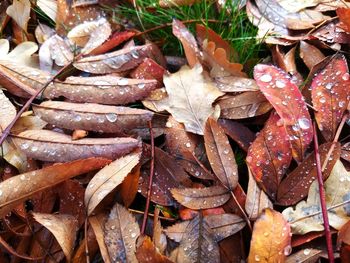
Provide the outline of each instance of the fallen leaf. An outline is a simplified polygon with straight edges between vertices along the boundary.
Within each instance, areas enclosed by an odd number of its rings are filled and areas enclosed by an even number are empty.
[[[332,227],[338,230],[349,220],[348,205],[350,198],[348,190],[350,186],[350,174],[345,168],[341,161],[338,160],[334,166],[330,175],[324,184],[326,205],[327,204],[329,223]],[[311,185],[309,191],[307,200],[299,202],[293,210],[293,207],[286,208],[283,212],[284,218],[290,222],[293,234],[297,234],[302,235],[312,231],[323,231],[324,227],[323,224],[322,213],[320,205],[320,200],[318,189],[318,183],[316,179]],[[312,216],[315,212],[316,214]]]
[[[174,118],[179,122],[184,123],[186,130],[197,134],[203,135],[205,124],[210,115],[214,114],[215,110],[212,106],[212,103],[223,94],[215,86],[210,80],[204,78],[203,73],[203,68],[198,64],[191,69],[185,65],[178,72],[164,76],[164,83],[169,97],[168,97],[156,103],[164,109],[171,113]]]
[[[157,249],[152,242],[149,236],[140,236],[137,241],[136,257],[139,263],[146,263],[150,262],[159,263],[171,263],[172,261],[170,260],[165,256],[159,253]]]
[[[51,20],[56,21],[57,9],[57,2],[54,0],[37,0],[36,4]]]
[[[292,82],[287,74],[278,68],[277,67],[259,64],[254,69],[254,77],[260,89],[275,109],[282,120],[291,141],[293,157],[298,161],[302,161],[306,150],[312,140],[313,136],[312,124],[308,110],[301,93],[296,85]]]
[[[344,8],[344,7],[342,8],[338,8],[336,11],[336,12],[338,16],[340,21],[344,24],[345,24],[346,28],[347,28],[347,32],[350,32],[350,18],[349,20],[350,9],[348,8]]]
[[[136,240],[140,234],[139,226],[136,221],[134,217],[129,213],[127,209],[117,203],[113,207],[105,224],[104,233],[104,237],[107,248],[111,262],[129,262],[134,263],[138,262],[135,255],[136,249]]]
[[[61,247],[68,261],[72,258],[74,249],[75,241],[78,229],[78,222],[74,217],[70,215],[58,214],[58,215],[38,213],[32,213],[34,219],[39,223],[49,230],[54,236]]]
[[[218,207],[224,204],[229,200],[231,196],[227,189],[223,187],[219,186],[210,186],[212,187],[198,188],[172,188],[171,192],[174,198],[182,205],[189,208],[194,209],[206,209],[211,208]]]
[[[223,92],[237,92],[254,91],[258,91],[259,89],[254,79],[239,77],[232,76],[230,75],[231,76],[215,77],[214,80],[219,90]]]
[[[120,194],[122,198],[124,206],[128,207],[131,205],[135,198],[137,194],[138,190],[138,184],[140,176],[140,165],[136,165],[132,170],[126,177],[122,183],[121,185]]]
[[[139,147],[139,142],[137,139],[129,138],[85,138],[78,140],[72,140],[71,136],[48,130],[28,130],[16,135],[11,136],[16,145],[29,157],[35,159],[52,162],[65,162],[78,159],[93,157],[102,157],[114,159],[129,153]]]
[[[234,154],[229,141],[224,131],[217,122],[213,118],[209,118],[206,124],[204,134],[204,138],[206,153],[212,169],[222,185],[231,191],[234,190],[237,185],[238,181],[238,168],[236,163]]]
[[[29,0],[14,0],[11,6],[8,7],[6,11],[7,15],[8,15],[21,27],[23,31],[27,32],[28,20],[29,22],[30,16],[31,4]]]
[[[300,41],[300,56],[303,60],[305,64],[310,70],[316,65],[320,63],[325,57],[321,51],[316,47],[304,41]]]
[[[128,40],[135,35],[135,33],[130,31],[124,31],[120,32],[114,32],[107,41],[106,41],[101,45],[97,47],[88,54],[92,55],[95,55],[102,54],[107,52],[124,42]]]
[[[12,134],[18,134],[24,131],[29,130],[41,130],[48,124],[37,116],[30,116],[32,115],[24,116],[22,115],[16,122],[12,128],[11,131]]]
[[[280,213],[269,208],[267,208],[260,216],[257,220],[254,225],[252,237],[251,242],[250,250],[247,262],[249,263],[254,262],[285,262],[286,256],[290,254],[291,250],[290,241],[291,243],[290,227],[283,217]]]
[[[265,192],[274,200],[277,198],[277,191],[284,175],[292,160],[291,146],[287,132],[276,112],[273,112],[270,116],[265,125],[249,148],[246,160],[249,168],[256,181]]]
[[[114,189],[123,182],[125,178],[132,170],[138,163],[140,158],[140,152],[136,152],[122,157],[114,161],[99,171],[90,181],[86,189],[84,198],[87,209],[87,214],[90,215],[101,201]]]
[[[0,133],[1,135],[2,131],[6,129],[8,125],[12,122],[16,115],[17,114],[16,109],[10,101],[5,95],[1,89],[0,90],[0,109],[1,107],[0,116]]]
[[[319,259],[322,252],[323,251],[319,249],[309,248],[304,248],[295,253],[288,256],[285,262],[288,263],[296,263],[294,262],[303,263],[316,263]]]
[[[101,214],[99,214],[95,216],[90,216],[88,219],[90,224],[92,228],[99,246],[100,251],[101,255],[102,258],[105,263],[111,263],[111,261],[108,252],[107,247],[104,241],[104,226],[107,216],[104,216],[106,215],[99,213]]]

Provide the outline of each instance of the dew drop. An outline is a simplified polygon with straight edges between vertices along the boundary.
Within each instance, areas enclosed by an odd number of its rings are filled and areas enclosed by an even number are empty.
[[[349,80],[350,75],[348,74],[350,73],[345,73],[344,75],[343,73],[342,79],[346,81]]]
[[[74,118],[75,121],[78,122],[82,120],[80,119],[82,119],[80,115],[76,115]]]
[[[25,180],[26,179],[25,175],[22,174],[20,177],[20,180]]]
[[[129,83],[128,80],[129,79],[123,78],[122,78],[118,80],[117,84],[120,85],[127,85]]]
[[[113,123],[114,121],[115,123],[117,119],[117,115],[113,113],[108,113],[107,115],[106,113],[106,118],[108,121]]]
[[[260,259],[260,256],[259,255],[255,255],[254,259],[255,257],[255,261],[258,261],[259,263]]]
[[[323,97],[322,96],[319,100],[320,103],[325,103],[326,101],[327,100]]]
[[[21,148],[24,150],[29,148],[29,144],[27,143],[23,143],[22,145],[21,143]]]
[[[188,142],[184,145],[188,148],[192,147],[191,146],[191,143],[189,142]]]
[[[287,85],[285,83],[279,80],[277,80],[276,83],[275,82],[277,88],[283,88]]]
[[[284,249],[283,251],[284,255],[288,256],[291,252],[292,251],[292,247],[289,245],[287,245]]]
[[[136,233],[131,233],[131,237],[134,238],[136,237]]]
[[[307,256],[308,255],[310,254],[311,250],[309,249],[304,249],[303,254]]]
[[[140,83],[142,84],[138,84],[137,86],[139,89],[143,89],[145,87],[145,83]]]
[[[38,149],[39,148],[35,146],[34,145],[31,149],[32,152],[36,152]]]
[[[325,88],[329,90],[332,89],[333,85],[332,83],[327,83],[325,87]]]
[[[268,74],[265,74],[261,76],[260,79],[262,82],[270,82],[272,80],[272,76]]]
[[[304,117],[298,119],[298,123],[301,129],[305,130],[310,128],[311,125],[310,120]]]

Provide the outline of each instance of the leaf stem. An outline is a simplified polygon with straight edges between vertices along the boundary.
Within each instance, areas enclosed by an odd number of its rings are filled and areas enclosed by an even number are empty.
[[[239,209],[245,220],[251,232],[252,232],[252,228],[249,218],[244,210],[239,203],[232,190],[230,192],[234,201]]]
[[[329,222],[327,209],[325,197],[325,192],[324,188],[320,157],[319,150],[318,140],[317,135],[316,123],[314,121],[313,125],[314,139],[315,154],[317,173],[317,177],[319,189],[319,193],[321,206],[322,213],[326,239],[327,249],[329,261],[330,263],[334,263],[334,256],[333,252],[331,236]]]
[[[141,230],[141,235],[145,234],[146,224],[147,226],[147,220],[150,203],[152,191],[153,178],[154,174],[154,158],[155,154],[154,137],[152,126],[152,122],[150,120],[148,123],[150,133],[151,145],[151,158],[150,173],[148,185],[147,194],[146,206],[143,219]]]

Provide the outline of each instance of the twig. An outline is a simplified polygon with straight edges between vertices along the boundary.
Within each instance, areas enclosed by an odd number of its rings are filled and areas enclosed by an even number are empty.
[[[231,195],[232,195],[233,199],[235,202],[240,211],[244,218],[251,232],[252,232],[252,227],[249,219],[246,213],[239,203],[233,192],[234,191],[230,191]]]
[[[147,220],[150,203],[152,191],[153,178],[154,172],[154,158],[155,154],[154,145],[154,137],[153,133],[152,124],[150,120],[148,123],[150,133],[151,143],[151,158],[150,173],[148,185],[147,194],[146,206],[144,214],[143,221],[141,229],[141,234],[145,234],[146,224],[147,226]]]
[[[84,224],[84,228],[85,244],[85,249],[86,263],[90,263],[89,253],[88,242],[88,228],[87,230],[88,223],[88,219],[86,216]]]
[[[317,177],[319,189],[320,202],[321,206],[322,213],[325,232],[329,262],[334,263],[334,256],[333,252],[331,236],[327,209],[325,197],[325,192],[324,188],[322,172],[321,167],[321,162],[320,158],[318,141],[317,134],[316,124],[315,121],[313,125],[314,139],[315,154],[317,173]]]
[[[159,219],[167,221],[173,222],[177,220],[176,218],[170,218],[162,216],[158,216],[158,220]],[[139,214],[144,214],[144,212],[142,211],[140,211],[132,209],[129,208],[128,211],[132,213]],[[149,212],[148,216],[152,217],[156,216],[154,214],[150,213]]]

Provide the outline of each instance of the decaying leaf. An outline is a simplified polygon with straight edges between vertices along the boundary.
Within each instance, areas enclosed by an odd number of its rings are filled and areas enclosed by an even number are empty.
[[[226,203],[229,199],[231,195],[226,188],[219,186],[211,186],[213,187],[197,188],[182,188],[184,189],[177,188],[173,188],[171,191],[172,194],[177,201],[184,206],[193,209],[204,209],[217,207],[222,205]]]
[[[7,15],[9,15],[26,33],[27,31],[27,27],[30,16],[31,4],[29,0],[14,0],[11,6],[8,7],[6,11]]]
[[[140,236],[137,241],[137,245],[136,256],[139,263],[146,263],[150,262],[159,263],[173,263],[167,257],[158,252],[157,248],[154,245],[151,240],[148,236]]]
[[[107,217],[108,216],[103,213],[94,216],[90,216],[88,219],[91,226],[95,235],[97,243],[98,243],[102,259],[103,258],[104,263],[111,263],[111,259],[110,259],[107,247],[104,241],[104,225],[107,218]]]
[[[126,262],[137,263],[136,254],[135,256],[136,248],[136,240],[140,234],[139,227],[134,217],[129,213],[127,209],[117,203],[113,207],[105,224],[104,235],[105,241],[111,262]]]
[[[5,216],[15,206],[26,199],[43,190],[58,184],[68,179],[81,174],[98,169],[109,163],[110,160],[99,158],[91,158],[82,160],[74,161],[69,163],[53,165],[45,168],[18,175],[8,179],[0,183],[0,213],[1,217]]]
[[[237,185],[238,181],[238,170],[233,151],[231,147],[228,139],[224,131],[217,122],[213,118],[209,118],[206,124],[204,134],[205,147],[209,162],[215,174],[224,187],[230,190],[234,190]]]
[[[90,181],[85,192],[85,196],[84,198],[87,209],[87,214],[90,215],[99,203],[114,189],[120,184],[122,183],[125,178],[138,163],[140,158],[140,153],[136,152],[122,157],[114,161],[107,166],[100,170]]]
[[[10,101],[5,95],[1,89],[0,90],[0,134],[1,134],[3,130],[5,130],[8,125],[12,122],[16,115],[16,109]]]
[[[350,92],[348,88],[350,83],[349,79],[350,77],[346,59],[343,55],[337,54],[332,59],[313,79],[311,86],[312,91],[312,102],[315,109],[315,117],[319,128],[327,141],[332,141],[344,113],[348,106]]]
[[[34,113],[45,121],[58,127],[74,130],[80,129],[83,130],[101,132],[122,134],[126,134],[131,130],[135,128],[142,128],[147,127],[147,122],[152,119],[153,113],[145,110],[125,107],[119,107],[96,104],[88,103],[82,104],[57,101],[45,101],[39,105],[33,106]]]
[[[334,166],[330,175],[325,182],[324,186],[328,211],[329,225],[338,230],[349,220],[349,207],[350,195],[348,190],[350,186],[350,174],[339,159]],[[283,216],[290,222],[293,234],[299,234],[301,235],[313,231],[321,231],[324,229],[318,189],[318,182],[314,181],[310,187],[307,200],[299,202],[293,210],[293,207],[286,208],[283,212]],[[315,213],[315,216],[311,215]],[[331,207],[335,206],[335,208]]]
[[[325,57],[321,51],[316,47],[304,41],[300,41],[300,56],[303,60],[306,65],[310,70],[316,65],[322,61]]]
[[[202,65],[196,64],[196,66],[191,69],[186,66],[182,67],[178,72],[164,76],[164,82],[168,95],[168,97],[157,103],[161,107],[171,113],[174,118],[179,122],[184,123],[185,127],[187,131],[202,135],[204,131],[204,127],[208,117],[214,114],[215,110],[212,105],[215,100],[223,94],[215,86],[213,82],[204,78]]]
[[[294,262],[303,263],[316,263],[319,259],[323,251],[319,249],[307,248],[300,250],[297,252],[287,257],[286,261],[284,262],[289,263],[296,263]]]
[[[311,184],[317,177],[317,171],[315,158],[315,154],[313,151],[309,156],[284,179],[280,185],[278,191],[277,200],[278,204],[288,206],[295,204],[307,196]],[[335,164],[339,160],[340,154],[340,144],[336,142],[332,152],[327,161],[328,153],[329,149],[331,148],[333,143],[327,143],[320,145],[319,149],[320,159],[322,165],[326,160],[327,164],[322,173],[324,180],[328,178]]]
[[[296,85],[292,82],[287,74],[278,68],[277,67],[259,64],[254,69],[254,77],[261,90],[280,116],[287,131],[292,147],[293,157],[298,161],[302,161],[306,150],[308,146],[311,142],[313,137],[312,123],[310,117],[305,101],[304,101],[301,93]]]
[[[246,159],[248,165],[252,174],[257,182],[268,195],[274,200],[276,199],[278,188],[283,177],[292,160],[291,150],[291,146],[288,135],[285,128],[281,122],[281,120],[277,113],[273,112],[263,128],[250,147]]]
[[[281,214],[278,212],[268,208],[260,216],[255,223],[254,226],[249,255],[247,263],[258,262],[285,262],[286,256],[290,254],[291,250],[290,241],[291,243],[290,227]]]
[[[102,157],[114,159],[129,153],[139,147],[139,142],[137,139],[129,138],[85,138],[78,140],[72,140],[71,136],[48,130],[28,130],[16,135],[12,135],[13,140],[15,143],[28,157],[40,160],[52,162],[65,162],[78,159],[93,157]]]
[[[54,236],[61,247],[68,261],[72,258],[73,253],[74,249],[75,241],[78,229],[78,223],[74,216],[61,214],[57,215],[51,214],[33,213],[33,218],[39,223],[49,230]]]

